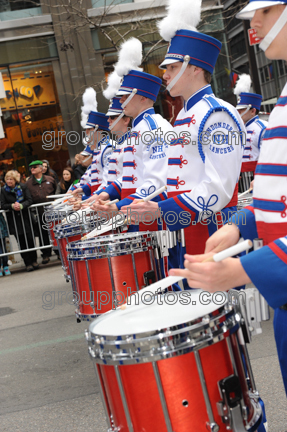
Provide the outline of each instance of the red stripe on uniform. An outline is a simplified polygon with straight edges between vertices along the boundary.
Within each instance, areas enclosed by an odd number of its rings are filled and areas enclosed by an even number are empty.
[[[191,216],[193,216],[191,220],[191,221],[195,220],[195,216],[196,214],[186,206],[175,196],[174,198],[173,196],[173,198],[177,205],[178,205],[184,210],[191,214]]]
[[[112,183],[112,186],[116,189],[119,194],[121,194],[121,191],[117,185],[118,184]]]
[[[246,209],[250,211],[254,214],[255,214],[254,208],[251,206],[247,206],[243,209]]]
[[[278,245],[272,242],[268,245],[271,250],[286,264],[287,264],[287,257],[286,253],[282,251]]]

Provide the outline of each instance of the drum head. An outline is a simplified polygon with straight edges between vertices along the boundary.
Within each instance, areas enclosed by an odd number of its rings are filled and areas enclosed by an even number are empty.
[[[127,305],[126,309],[119,309],[109,312],[98,318],[90,325],[89,330],[91,334],[106,336],[120,336],[132,334],[137,334],[155,331],[169,327],[175,326],[198,319],[212,313],[227,303],[228,295],[223,292],[219,292],[212,294],[199,289],[197,290],[189,290],[178,292],[169,292],[164,295],[156,296],[152,299],[147,293],[142,297],[141,292],[137,293],[139,297],[139,304],[135,304]],[[133,301],[135,303],[135,295]]]

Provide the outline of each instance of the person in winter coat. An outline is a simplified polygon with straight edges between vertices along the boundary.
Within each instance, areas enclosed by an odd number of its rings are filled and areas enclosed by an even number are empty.
[[[50,176],[54,178],[57,184],[59,181],[59,179],[57,173],[51,168],[48,160],[42,160],[43,166],[43,174]]]
[[[7,225],[4,217],[0,212],[0,255],[4,253],[8,251],[6,249],[5,238],[9,236],[8,235]],[[5,277],[11,275],[10,271],[8,267],[8,260],[7,256],[2,256],[4,257],[0,257],[0,277],[2,277],[4,272]]]
[[[65,194],[68,190],[70,186],[74,183],[75,179],[75,177],[73,169],[70,167],[66,167],[63,171],[62,177],[60,181],[57,186],[56,193],[57,194]]]
[[[49,195],[54,195],[57,187],[56,182],[54,178],[49,176],[43,175],[43,165],[42,161],[37,160],[29,164],[30,169],[32,174],[26,184],[30,192],[34,204],[49,202],[49,199],[45,198]],[[37,207],[40,220],[38,224],[39,233],[36,234],[39,238],[41,246],[50,245],[50,241],[47,229],[42,225],[42,218],[44,211],[44,206]],[[52,248],[46,248],[42,250],[42,264],[46,264],[50,261],[50,257],[52,252]]]
[[[1,191],[1,208],[4,210],[10,210],[7,214],[7,218],[10,234],[15,236],[21,250],[35,248],[32,233],[31,224],[28,212],[28,207],[33,203],[29,190],[26,185],[18,182],[15,171],[8,171],[5,176],[5,184]],[[21,252],[21,257],[22,257],[26,266],[26,270],[29,272],[38,268],[36,251]]]

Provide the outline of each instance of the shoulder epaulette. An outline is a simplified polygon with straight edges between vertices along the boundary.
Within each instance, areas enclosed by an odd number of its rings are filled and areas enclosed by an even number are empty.
[[[150,114],[146,113],[147,114],[144,114],[143,118],[146,122],[149,128],[149,130],[154,130],[158,129],[158,126],[155,120]]]

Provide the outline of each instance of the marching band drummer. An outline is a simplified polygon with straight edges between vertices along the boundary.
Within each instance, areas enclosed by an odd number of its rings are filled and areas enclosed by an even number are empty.
[[[169,169],[167,182],[168,188],[168,200],[159,202],[133,203],[130,208],[140,214],[147,211],[155,213],[160,210],[167,226],[172,231],[184,229],[186,250],[189,253],[203,253],[206,240],[216,230],[222,219],[221,212],[236,211],[237,197],[237,183],[240,171],[245,133],[244,125],[236,109],[226,102],[215,97],[210,84],[215,64],[221,48],[221,43],[212,37],[198,32],[196,27],[200,19],[201,0],[194,1],[191,8],[187,7],[186,3],[170,0],[168,16],[158,25],[161,37],[170,42],[166,56],[160,67],[166,69],[163,77],[168,84],[167,89],[172,97],[182,96],[184,100],[184,107],[179,113],[174,124],[175,139],[171,142],[168,161]],[[178,254],[168,263],[172,267],[179,267]],[[185,247],[181,247],[180,252],[182,263]],[[210,216],[207,221],[205,216]]]
[[[81,125],[85,130],[89,141],[88,143],[90,148],[93,152],[93,157],[92,162],[86,173],[82,177],[79,184],[74,186],[73,195],[77,195],[83,191],[86,196],[90,196],[92,192],[96,191],[102,183],[105,173],[107,170],[109,158],[113,150],[110,141],[108,132],[109,130],[108,117],[103,113],[97,111],[96,91],[92,88],[87,88],[83,96],[84,105],[82,108],[82,120]]]
[[[108,186],[122,177],[123,167],[123,161],[124,149],[131,136],[130,128],[131,126],[131,118],[124,115],[124,112],[120,102],[120,97],[116,97],[116,94],[120,86],[121,79],[115,71],[108,76],[108,87],[104,90],[103,94],[110,102],[109,108],[106,114],[108,117],[109,128],[112,134],[112,142],[113,152],[110,157],[108,167],[107,175],[104,175],[103,182],[97,191],[93,193],[91,197],[84,202],[83,208],[96,200],[102,199],[104,201],[109,199],[109,195],[104,193],[103,193]]]
[[[86,170],[82,175],[78,181],[79,182],[72,185],[71,185],[67,192],[68,193],[77,189],[78,188],[82,188],[89,180],[89,171],[94,153],[90,148],[87,144],[85,148],[79,155],[82,158],[81,165],[86,168]]]
[[[287,225],[286,221],[287,207],[286,187],[287,173],[287,163],[286,159],[287,149],[286,131],[287,123],[287,83],[284,88],[276,105],[270,116],[268,126],[265,132],[257,166],[255,173],[253,205],[241,210],[246,216],[246,221],[239,221],[232,217],[232,224],[227,224],[213,235],[206,243],[205,254],[200,256],[186,256],[185,266],[186,270],[172,270],[171,274],[187,277],[189,285],[198,287],[211,292],[220,291],[226,291],[236,286],[252,282],[275,311],[274,318],[274,329],[280,366],[287,395],[287,240]],[[264,50],[268,59],[277,60],[281,59],[287,61],[286,41],[287,37],[287,0],[278,1],[274,0],[250,0],[249,4],[237,14],[238,18],[251,19],[251,27],[257,31],[257,36],[261,39],[260,48]],[[237,243],[240,236],[251,239],[258,237],[263,238],[265,246],[240,258],[229,258],[217,263],[212,262],[206,263],[201,262],[211,255]]]
[[[239,192],[244,192],[250,188],[250,184],[253,180],[261,145],[265,130],[268,124],[266,121],[259,119],[258,114],[260,110],[262,99],[262,95],[250,92],[251,86],[251,77],[246,74],[242,74],[239,78],[234,89],[234,94],[238,96],[236,109],[237,109],[245,125],[246,131],[246,143],[243,154],[240,178],[238,185]]]
[[[156,100],[162,81],[157,77],[141,71],[139,66],[142,60],[142,46],[139,40],[132,38],[123,44],[119,53],[119,60],[115,67],[115,71],[123,79],[117,94],[120,98],[125,115],[133,118],[130,141],[124,148],[124,156],[122,181],[113,182],[103,193],[103,197],[107,199],[120,199],[119,203],[109,206],[109,211],[111,215],[132,203],[134,199],[140,199],[146,197],[167,184],[168,156],[169,147],[164,139],[165,135],[173,131],[173,127],[160,115],[155,113],[153,105]],[[157,222],[153,223],[154,215],[149,215],[149,218],[135,226],[130,227],[130,230],[139,231],[156,231],[158,227]],[[108,207],[102,206],[103,202],[99,201],[92,206],[92,210],[106,211]],[[166,198],[166,194],[162,193],[153,200],[158,201]]]

